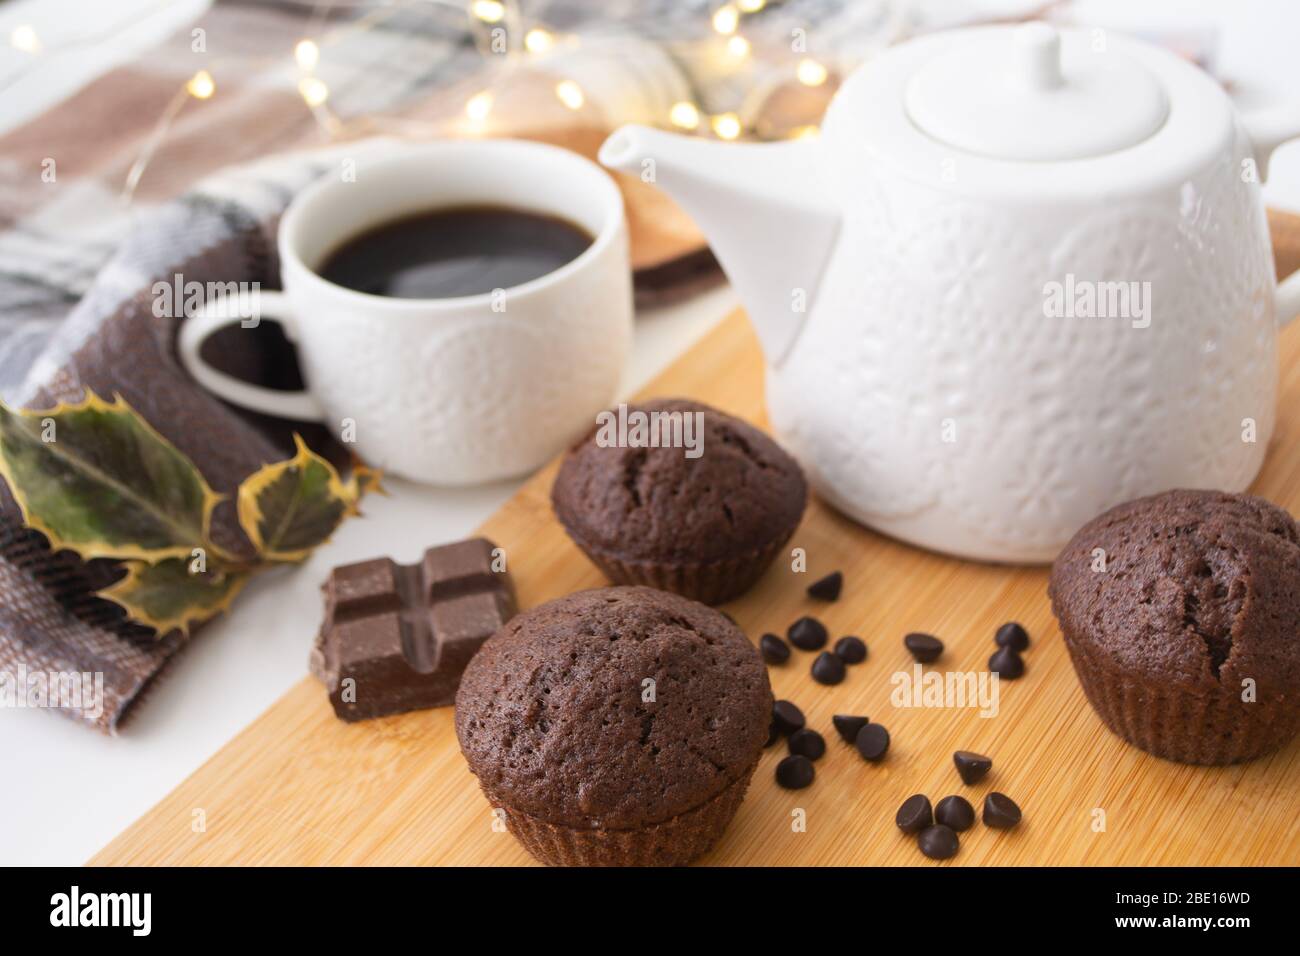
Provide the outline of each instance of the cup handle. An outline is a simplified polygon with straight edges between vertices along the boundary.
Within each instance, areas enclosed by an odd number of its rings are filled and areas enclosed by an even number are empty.
[[[325,419],[324,411],[314,396],[308,391],[281,391],[248,383],[213,368],[202,359],[200,352],[203,343],[212,333],[225,326],[244,321],[248,317],[228,305],[224,299],[209,301],[192,316],[182,322],[178,339],[179,356],[182,364],[193,378],[208,391],[237,406],[278,417],[297,420],[319,422]],[[290,338],[294,338],[294,321],[287,297],[279,292],[258,292],[260,318],[268,318],[281,324]]]

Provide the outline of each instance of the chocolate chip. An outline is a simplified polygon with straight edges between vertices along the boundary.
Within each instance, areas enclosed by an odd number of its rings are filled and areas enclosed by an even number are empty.
[[[841,572],[837,571],[817,581],[807,588],[808,595],[816,599],[831,602],[836,601],[839,597],[842,589],[843,579]]]
[[[817,650],[823,647],[828,639],[828,632],[824,625],[814,617],[802,617],[789,627],[787,635],[791,643],[803,650]]]
[[[824,755],[826,747],[824,739],[817,731],[807,728],[803,728],[791,734],[788,743],[790,753],[804,756],[810,760],[815,761]]]
[[[939,801],[935,808],[934,813],[936,822],[944,825],[957,832],[962,832],[971,827],[975,820],[975,812],[973,806],[964,798],[958,795],[950,795]]]
[[[972,785],[978,782],[988,773],[992,766],[991,758],[977,753],[966,751],[956,751],[953,756],[954,763],[963,782],[968,785]]]
[[[783,639],[773,633],[765,633],[760,639],[759,645],[762,656],[767,663],[777,665],[785,663],[791,655],[790,648]]]
[[[787,735],[804,727],[806,722],[803,713],[798,707],[788,700],[777,700],[773,706],[773,723],[780,734]]]
[[[834,654],[846,664],[856,664],[865,660],[867,656],[867,647],[861,639],[855,636],[846,636],[840,638],[834,646]]]
[[[782,759],[778,764],[776,770],[776,779],[779,785],[787,789],[801,789],[810,785],[814,779],[815,771],[812,762],[803,755],[793,754]]]
[[[861,728],[869,723],[869,718],[864,716],[840,715],[834,715],[832,721],[835,728],[844,741],[851,744],[855,743],[857,735]]]
[[[846,672],[844,662],[833,653],[823,651],[815,660],[811,669],[812,678],[822,684],[827,685],[834,685],[843,681]]]
[[[864,759],[871,761],[880,761],[886,754],[890,744],[890,738],[887,730],[880,724],[869,723],[860,729],[855,739],[855,745]]]
[[[991,792],[986,796],[983,807],[982,820],[988,826],[998,828],[1008,828],[1016,826],[1022,818],[1021,810],[1010,798],[1000,792]]]
[[[920,831],[918,835],[918,845],[922,853],[928,858],[937,860],[948,859],[956,855],[959,848],[959,841],[957,835],[950,827],[940,824],[936,824]]]
[[[896,812],[896,824],[905,833],[912,834],[917,833],[933,824],[933,811],[928,797],[923,794],[916,794],[906,799]]]
[[[770,725],[769,730],[769,736],[764,746],[765,748],[770,747],[780,739],[781,733],[775,720],[773,720]]]
[[[930,663],[938,659],[944,649],[943,642],[932,635],[921,633],[910,633],[905,636],[904,641],[905,646],[917,661],[921,663]]]
[[[1028,648],[1030,641],[1027,631],[1017,622],[1008,622],[999,628],[995,636],[995,643],[1001,647],[1009,647],[1018,652],[1024,651]]]
[[[988,664],[989,670],[999,675],[1000,679],[1007,680],[1015,680],[1023,675],[1025,669],[1023,661],[1019,654],[1009,645],[998,649],[990,658]]]

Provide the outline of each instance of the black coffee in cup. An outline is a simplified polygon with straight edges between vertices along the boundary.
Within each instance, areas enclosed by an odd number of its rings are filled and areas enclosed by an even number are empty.
[[[342,242],[334,251],[327,255],[317,272],[327,280],[353,290],[379,296],[418,299],[437,299],[480,294],[513,287],[551,273],[579,256],[594,240],[586,231],[563,219],[514,208],[486,206],[465,206],[427,211],[383,223]]]

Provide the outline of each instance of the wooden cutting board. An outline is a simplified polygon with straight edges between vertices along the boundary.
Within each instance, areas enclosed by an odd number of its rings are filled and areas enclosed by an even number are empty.
[[[1026,813],[1019,829],[1000,833],[978,824],[963,837],[956,864],[1294,864],[1300,861],[1300,742],[1245,766],[1203,769],[1158,760],[1111,736],[1091,710],[1075,678],[1045,596],[1047,572],[969,563],[929,554],[869,532],[813,501],[791,545],[807,549],[810,572],[798,575],[781,563],[747,596],[727,607],[753,640],[767,630],[780,631],[804,612],[817,614],[836,636],[851,633],[866,638],[871,656],[835,688],[819,686],[808,675],[813,655],[796,651],[789,665],[770,669],[775,696],[795,701],[829,743],[811,788],[795,792],[778,789],[772,774],[785,745],[767,749],[738,816],[707,864],[929,864],[892,823],[897,806],[911,793],[964,794],[977,806],[991,788],[1010,794]],[[495,821],[458,751],[450,707],[351,725],[336,720],[319,683],[307,676],[160,803],[93,857],[96,864],[525,864],[532,860]],[[998,716],[982,719],[975,710],[894,708],[890,675],[913,667],[900,638],[913,629],[941,635],[948,647],[936,669],[984,669],[997,625],[1012,619],[1023,622],[1033,637],[1024,678],[1003,685]],[[506,548],[523,607],[604,582],[552,518],[548,498],[554,464],[530,481],[481,531]],[[752,421],[764,421],[762,361],[751,329],[740,313],[733,315],[644,391],[646,395],[689,395]],[[1280,418],[1272,449],[1254,491],[1300,514],[1300,327],[1299,321],[1284,334]],[[865,714],[888,726],[894,745],[883,764],[867,764],[831,730],[833,713]],[[962,785],[951,763],[956,748],[991,754],[994,772],[975,788]],[[845,593],[835,604],[814,604],[803,592],[808,582],[835,568],[845,573]],[[800,810],[807,830],[791,827]],[[206,829],[194,832],[199,810]],[[303,633],[304,663],[311,636]]]

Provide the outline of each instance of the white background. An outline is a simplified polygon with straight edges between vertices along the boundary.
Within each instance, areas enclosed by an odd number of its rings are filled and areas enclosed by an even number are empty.
[[[0,864],[80,864],[175,786],[305,674],[307,654],[320,617],[319,585],[333,565],[385,554],[401,561],[413,561],[427,546],[467,535],[513,493],[518,482],[449,492],[389,480],[391,498],[368,497],[364,519],[350,521],[303,566],[262,575],[247,588],[229,617],[212,624],[174,661],[120,737],[109,738],[53,714],[26,710],[0,710],[0,753],[5,757],[0,791]],[[32,24],[48,46],[130,23],[112,42],[46,58],[0,97],[0,131],[13,127],[69,94],[106,69],[130,59],[204,9],[207,0],[177,0],[162,8],[156,0],[22,0],[0,6],[0,82],[24,64],[22,55],[6,48],[10,33],[20,24]],[[1093,21],[1116,28],[1216,24],[1220,27],[1218,66],[1244,103],[1300,98],[1300,4],[1290,0],[1112,0],[1076,4]],[[625,378],[625,394],[635,390],[716,323],[736,304],[732,292],[724,288],[677,308],[639,316],[632,363]],[[1278,151],[1264,195],[1270,204],[1300,211],[1300,143]],[[931,8],[977,7],[981,4],[933,0]]]

